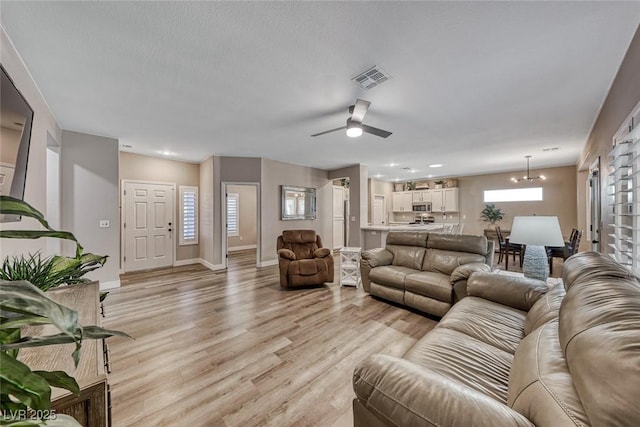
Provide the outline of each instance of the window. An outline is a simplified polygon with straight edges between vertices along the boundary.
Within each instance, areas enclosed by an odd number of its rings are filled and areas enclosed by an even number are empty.
[[[227,236],[231,237],[235,236],[239,236],[239,197],[238,193],[227,193]]]
[[[534,201],[543,201],[543,187],[535,187],[533,188],[505,189],[499,190],[484,190],[484,202],[511,202]]]
[[[180,215],[181,219],[181,226],[179,238],[179,245],[189,245],[198,244],[198,187],[186,186],[180,186],[180,207],[181,211]]]

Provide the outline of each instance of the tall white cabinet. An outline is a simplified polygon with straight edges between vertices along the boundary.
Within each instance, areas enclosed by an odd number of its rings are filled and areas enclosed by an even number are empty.
[[[333,249],[339,249],[343,247],[345,243],[344,241],[345,229],[345,187],[339,186],[333,186],[332,220],[333,226]]]

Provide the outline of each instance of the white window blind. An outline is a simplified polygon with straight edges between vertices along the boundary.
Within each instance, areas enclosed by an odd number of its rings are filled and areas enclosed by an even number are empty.
[[[189,245],[198,244],[198,187],[186,186],[180,186],[180,208],[181,226],[179,238],[179,245]]]
[[[239,236],[239,197],[238,193],[227,193],[227,235],[232,237],[235,236]]]

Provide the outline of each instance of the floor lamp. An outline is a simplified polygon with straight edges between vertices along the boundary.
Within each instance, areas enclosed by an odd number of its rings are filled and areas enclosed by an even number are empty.
[[[516,216],[513,220],[509,241],[513,243],[526,245],[525,253],[523,263],[523,272],[526,277],[533,278],[546,281],[549,275],[548,259],[545,246],[564,246],[564,242],[557,216]]]

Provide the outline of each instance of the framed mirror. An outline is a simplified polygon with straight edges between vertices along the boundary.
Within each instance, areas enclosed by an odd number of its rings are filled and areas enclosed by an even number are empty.
[[[33,111],[12,81],[4,68],[0,65],[1,72],[0,91],[0,194],[10,196],[22,200],[24,196],[30,140],[33,118]],[[12,215],[0,215],[0,222],[7,222],[20,221],[20,216]]]
[[[281,220],[316,219],[316,189],[312,188],[289,186],[282,185],[282,195]]]

